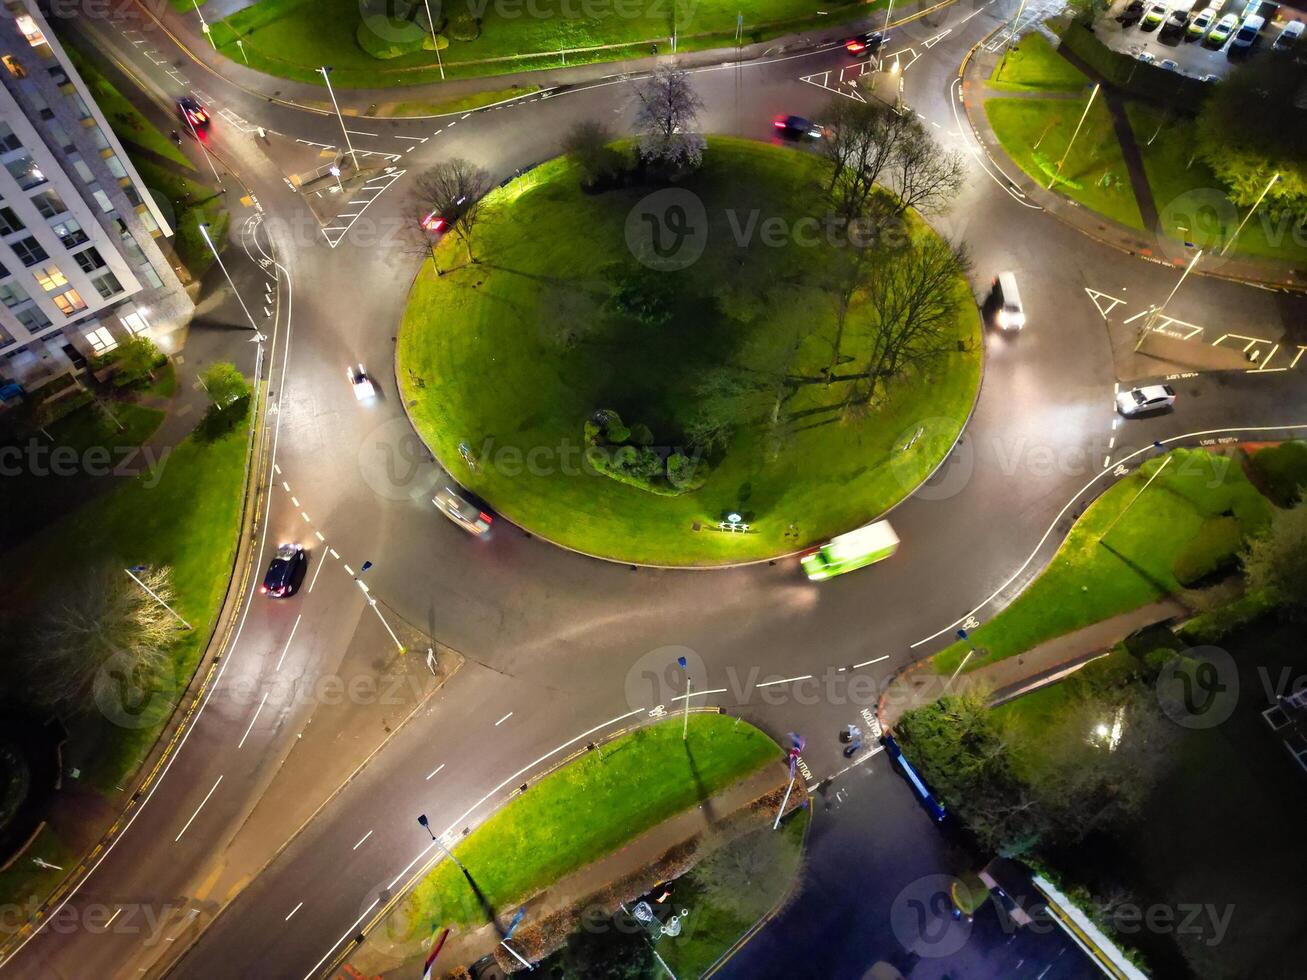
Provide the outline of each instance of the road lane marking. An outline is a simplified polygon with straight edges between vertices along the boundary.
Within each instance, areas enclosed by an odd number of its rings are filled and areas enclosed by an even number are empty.
[[[444,769],[446,764],[442,763],[434,770],[426,776],[424,781],[428,781],[434,776]]]
[[[352,578],[355,574],[352,568],[348,564],[344,564],[344,569]]]
[[[352,850],[355,851],[369,838],[373,835],[373,830],[370,829],[353,847]]]
[[[285,918],[284,921],[288,921],[303,905],[303,900],[297,904]]]
[[[282,485],[285,492],[289,493],[290,489],[289,484],[285,481],[283,481]]]
[[[332,558],[339,559],[340,557],[339,553],[333,548],[328,548],[329,552]]]
[[[379,903],[379,898],[373,900],[355,921],[305,976],[304,980],[311,980],[316,974],[319,968],[337,948],[354,934],[354,930],[359,926]]]
[[[304,521],[311,524],[311,519],[307,513],[301,510],[301,515]]]
[[[302,612],[297,617],[290,634],[279,659],[275,670],[279,670],[284,660],[296,630],[302,618]]]
[[[325,561],[319,561],[319,562],[314,575],[311,580],[308,592],[311,593],[322,570],[325,565]]]
[[[263,697],[242,738],[238,744],[238,749],[243,747],[263,707],[267,700],[269,692],[265,690]]]
[[[315,530],[315,535],[319,541],[325,543],[325,536],[319,531]]]
[[[380,134],[361,131],[357,131],[347,130],[348,133],[352,135],[361,135],[363,136],[376,137]]]
[[[394,138],[414,141],[420,143],[425,143],[430,137],[415,137],[397,134],[393,134]]]
[[[849,669],[856,669],[884,661],[885,660],[889,659],[889,655],[882,655],[882,656],[860,663],[852,665]]]
[[[796,677],[781,679],[765,682],[760,682],[754,686],[758,688],[783,684],[790,683],[807,679],[810,679],[814,676],[810,674]]]
[[[300,505],[299,501],[296,496],[292,495],[292,505],[299,509]]]
[[[179,842],[185,832],[214,793],[224,777],[220,775],[210,790],[193,813],[174,840],[174,843]]]
[[[671,698],[670,701],[677,701],[684,700],[690,697],[699,696],[704,696],[721,693],[726,693],[728,689],[712,689],[701,691],[692,691],[691,693],[679,695]]]
[[[513,715],[514,711],[510,711],[509,713],[504,716],[495,723],[495,727],[497,727]]]
[[[121,905],[106,922],[104,928],[107,931],[109,927],[122,911]]]

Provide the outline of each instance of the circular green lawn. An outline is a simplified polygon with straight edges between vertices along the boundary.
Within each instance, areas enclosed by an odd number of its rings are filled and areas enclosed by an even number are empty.
[[[454,477],[522,527],[570,548],[623,561],[670,565],[708,565],[760,559],[788,553],[874,519],[914,489],[948,451],[971,409],[980,379],[980,320],[965,280],[959,276],[958,350],[895,383],[881,402],[855,416],[835,410],[847,390],[843,383],[807,385],[777,406],[775,378],[817,375],[831,363],[836,304],[820,283],[838,246],[801,217],[822,214],[824,162],[815,156],[747,141],[713,139],[700,170],[668,191],[646,185],[584,194],[577,169],[563,159],[546,163],[490,195],[474,236],[475,264],[466,264],[461,245],[450,236],[439,248],[443,277],[427,262],[414,283],[398,342],[397,371],[401,393],[418,432]],[[585,421],[600,409],[616,410],[627,427],[646,426],[655,447],[685,447],[687,424],[709,404],[708,388],[724,379],[747,388],[730,441],[709,454],[706,483],[679,496],[654,493],[598,473],[585,457]],[[702,201],[707,244],[695,262],[684,261],[697,249],[673,254],[670,271],[654,271],[636,260],[626,242],[641,227],[639,202],[653,192]],[[869,330],[870,311],[854,300],[841,349],[856,356]],[[615,293],[656,294],[659,317],[641,317],[613,298]],[[723,532],[718,525],[733,512],[750,526],[747,533]],[[678,240],[664,227],[664,251]]]

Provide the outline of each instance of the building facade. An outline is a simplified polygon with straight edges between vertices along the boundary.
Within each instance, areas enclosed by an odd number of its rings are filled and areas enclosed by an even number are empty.
[[[83,367],[90,356],[107,353],[129,336],[170,331],[185,322],[194,307],[158,242],[173,230],[33,1],[5,0],[0,15],[0,385],[14,381],[30,391]]]

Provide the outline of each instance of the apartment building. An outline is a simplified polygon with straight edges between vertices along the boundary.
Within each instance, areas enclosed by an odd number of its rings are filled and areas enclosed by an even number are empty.
[[[4,0],[0,15],[0,385],[13,381],[31,391],[83,367],[90,356],[108,352],[132,334],[168,332],[185,322],[194,307],[157,242],[173,231],[36,5],[22,0]]]

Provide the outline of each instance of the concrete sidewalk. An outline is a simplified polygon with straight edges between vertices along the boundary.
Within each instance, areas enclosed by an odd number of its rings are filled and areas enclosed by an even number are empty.
[[[1061,679],[1113,647],[1133,633],[1150,625],[1187,615],[1191,611],[1175,598],[1167,598],[1042,643],[1025,652],[959,675],[950,686],[949,678],[936,672],[932,659],[922,660],[897,674],[890,682],[878,705],[878,716],[883,728],[889,731],[908,710],[928,705],[944,695],[979,690],[989,692],[993,702],[998,703]]]
[[[661,823],[614,852],[570,874],[523,903],[526,910],[524,921],[527,925],[540,923],[550,916],[578,906],[599,905],[614,885],[626,887],[630,894],[617,896],[615,902],[634,898],[658,882],[640,877],[645,870],[661,881],[663,860],[674,850],[689,846],[719,828],[728,818],[764,798],[783,793],[788,780],[788,768],[778,759],[692,808]],[[431,942],[430,929],[439,928],[440,923],[420,924],[415,930],[406,915],[405,903],[401,900],[384,920],[376,925],[343,971],[353,977],[353,970],[366,977],[409,978],[421,975],[423,963]],[[502,930],[520,905],[498,910],[498,922],[469,930],[453,929],[437,960],[437,975],[446,975],[460,964],[468,966],[497,949]],[[792,810],[808,799],[800,780],[796,782],[787,809]],[[417,938],[409,938],[409,932],[417,932]]]
[[[979,46],[965,65],[961,85],[964,110],[978,142],[1012,188],[1028,201],[1057,219],[1096,240],[1131,255],[1181,270],[1193,252],[1182,242],[1167,237],[1157,226],[1157,210],[1149,188],[1146,199],[1139,198],[1141,211],[1154,230],[1140,230],[1122,224],[1051,191],[1027,175],[1004,150],[983,109],[987,98],[1063,98],[1061,93],[1014,93],[991,88],[988,82],[1002,55]],[[1281,260],[1222,257],[1219,271],[1204,269],[1201,263],[1194,274],[1293,291],[1307,291],[1307,272]],[[1123,140],[1123,151],[1133,188],[1148,187],[1136,141],[1132,137],[1128,144]],[[1129,129],[1119,91],[1103,81],[1103,92],[1119,136],[1123,127]],[[1095,81],[1100,81],[1091,68],[1074,58],[1069,60]]]

